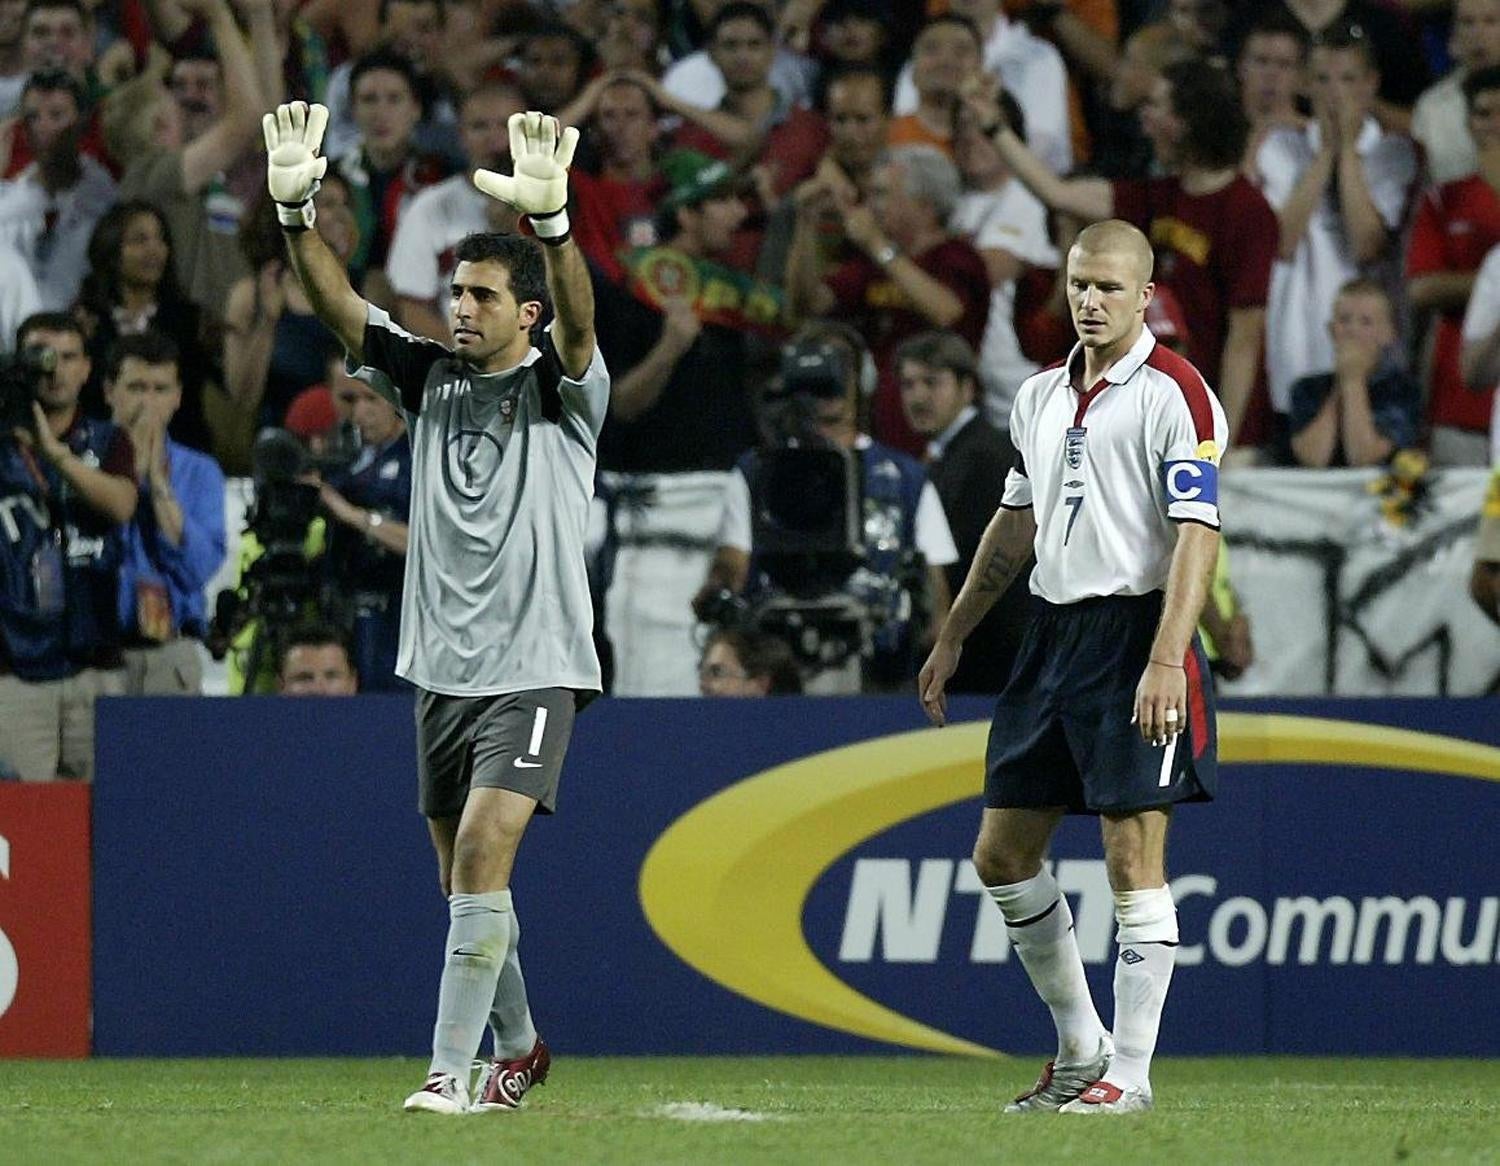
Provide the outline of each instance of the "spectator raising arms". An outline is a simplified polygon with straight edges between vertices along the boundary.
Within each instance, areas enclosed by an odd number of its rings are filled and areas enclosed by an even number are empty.
[[[1152,144],[1162,176],[1144,179],[1061,178],[1032,153],[1005,122],[993,90],[974,86],[968,96],[982,126],[988,127],[1012,172],[1050,208],[1090,222],[1115,216],[1134,224],[1148,236],[1156,252],[1156,281],[1172,289],[1187,315],[1193,364],[1214,372],[1233,440],[1248,414],[1251,396],[1261,370],[1261,347],[1270,277],[1278,240],[1277,219],[1263,196],[1239,172],[1248,130],[1233,80],[1222,68],[1203,62],[1183,62],[1165,67],[1140,113],[1141,126]],[[1262,428],[1242,434],[1240,444],[1256,444],[1270,438]]]
[[[982,259],[969,243],[946,228],[962,190],[958,171],[948,156],[930,145],[894,148],[872,176],[866,202],[851,202],[844,191],[810,183],[801,188],[797,224],[787,263],[786,283],[794,312],[804,316],[834,315],[869,336],[879,375],[873,407],[873,436],[909,454],[919,454],[926,442],[910,428],[901,407],[894,362],[895,347],[908,336],[935,327],[954,330],[975,348],[981,343],[989,311],[990,282]],[[842,208],[847,237],[862,253],[826,273],[818,237],[818,218],[830,205]]]
[[[235,239],[244,202],[227,187],[222,176],[252,150],[263,103],[250,54],[226,0],[177,0],[182,7],[204,19],[213,36],[222,77],[222,100],[214,91],[217,112],[198,113],[188,107],[202,105],[207,96],[168,92],[158,75],[148,73],[115,93],[104,116],[111,152],[125,167],[120,186],[122,198],[145,200],[161,210],[166,233],[175,243],[176,279],[194,305],[216,323],[221,318],[230,285],[245,272]],[[185,398],[179,421],[189,420],[194,409],[190,350],[182,345]]]

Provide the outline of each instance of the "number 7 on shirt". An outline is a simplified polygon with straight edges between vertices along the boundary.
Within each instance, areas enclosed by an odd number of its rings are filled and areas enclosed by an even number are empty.
[[[1084,501],[1084,496],[1080,494],[1066,497],[1063,500],[1064,505],[1072,509],[1065,531],[1064,546],[1068,544],[1071,532],[1077,519]]]

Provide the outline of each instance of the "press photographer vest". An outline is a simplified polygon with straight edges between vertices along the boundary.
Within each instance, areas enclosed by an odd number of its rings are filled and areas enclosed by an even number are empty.
[[[8,434],[0,439],[0,638],[0,668],[32,683],[63,678],[91,666],[115,666],[119,658],[117,577],[121,558],[119,527],[78,499],[60,474],[37,450],[24,451]],[[116,438],[117,428],[109,422],[79,417],[64,438],[69,448],[94,467],[103,465]],[[60,577],[49,579],[52,562],[60,565]],[[39,589],[50,589],[57,584],[57,595],[39,595]]]

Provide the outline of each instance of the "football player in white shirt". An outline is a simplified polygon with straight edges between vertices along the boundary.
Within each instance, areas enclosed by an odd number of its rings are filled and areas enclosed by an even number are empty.
[[[1173,803],[1211,798],[1215,784],[1215,727],[1208,666],[1195,633],[1218,552],[1217,465],[1228,436],[1224,412],[1193,365],[1156,343],[1143,318],[1153,294],[1151,249],[1143,233],[1120,220],[1086,227],[1067,255],[1068,293],[1079,343],[1064,364],[1032,375],[1019,390],[1009,430],[1018,453],[1003,498],[918,682],[922,705],[935,725],[946,721],[945,685],[955,670],[963,642],[1034,551],[1038,560],[1029,585],[1045,608],[1028,629],[1010,680],[997,705],[986,757],[985,809],[972,860],[1004,917],[1009,937],[1059,1030],[1058,1052],[1034,1087],[1007,1107],[1007,1112],[1126,1113],[1152,1108],[1149,1068],[1178,942],[1176,910],[1165,876],[1165,840]],[[1099,814],[1118,927],[1114,1033],[1104,1030],[1087,987],[1068,904],[1044,861],[1055,826],[1067,812]]]

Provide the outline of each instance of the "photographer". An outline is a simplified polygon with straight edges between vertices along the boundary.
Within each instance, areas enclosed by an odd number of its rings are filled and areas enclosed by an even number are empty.
[[[136,510],[135,454],[129,436],[112,424],[83,417],[77,403],[90,369],[83,333],[69,316],[49,313],[30,316],[17,331],[18,356],[0,369],[0,771],[31,780],[93,777],[93,704],[98,695],[119,693],[123,687],[115,578],[121,555],[120,525],[130,521]]]
[[[324,561],[326,578],[333,589],[353,604],[352,637],[353,664],[361,679],[363,691],[399,691],[407,688],[395,675],[411,488],[411,451],[402,414],[384,398],[361,382],[348,381],[337,390],[349,410],[360,440],[360,450],[353,463],[322,480],[316,472],[305,479],[318,486],[321,505],[332,518]]]
[[[858,426],[860,395],[872,377],[870,357],[857,333],[842,324],[824,322],[806,326],[783,351],[782,399],[766,404],[768,443],[742,457],[728,481],[715,558],[693,606],[700,619],[711,619],[728,594],[747,596],[751,621],[776,624],[780,599],[814,601],[790,619],[794,647],[811,668],[808,692],[848,692],[889,688],[915,677],[918,654],[945,617],[951,598],[944,569],[959,557],[938,496],[919,462],[870,439]],[[799,455],[818,450],[841,451],[851,468],[847,499],[832,493],[826,469],[804,462],[817,480],[797,481]],[[795,528],[832,530],[827,520],[847,504],[849,523],[839,551],[821,541],[816,554],[799,553]],[[819,626],[818,601],[842,600],[860,630],[851,637],[848,617],[828,611],[827,637]],[[755,536],[767,518],[781,526],[774,558]],[[778,508],[799,509],[812,497],[826,514],[777,514]]]
[[[176,343],[162,333],[149,331],[120,338],[111,351],[103,390],[114,424],[129,435],[135,452],[134,473],[140,497],[133,519],[123,530],[123,556],[119,576],[119,615],[125,646],[127,695],[196,695],[202,691],[202,656],[198,645],[206,631],[204,589],[223,563],[226,551],[224,475],[213,458],[175,442],[166,432],[183,399]]]

